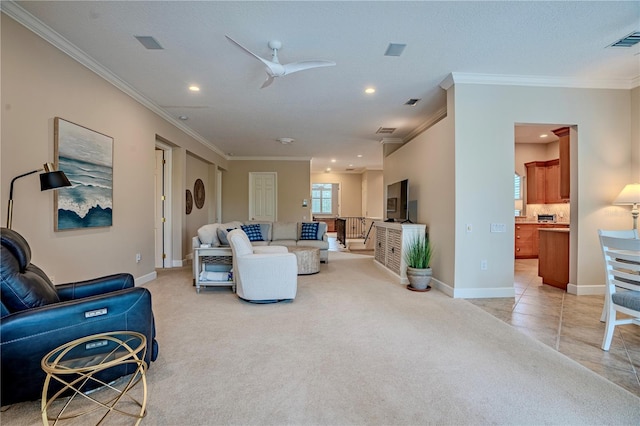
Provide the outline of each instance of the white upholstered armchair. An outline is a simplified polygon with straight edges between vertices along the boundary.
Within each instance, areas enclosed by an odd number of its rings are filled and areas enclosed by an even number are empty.
[[[237,229],[229,232],[227,237],[233,253],[233,271],[236,284],[236,292],[239,297],[250,302],[261,303],[268,303],[294,299],[297,292],[297,262],[294,254],[288,252],[287,248],[282,246],[252,246],[250,241],[244,231]]]

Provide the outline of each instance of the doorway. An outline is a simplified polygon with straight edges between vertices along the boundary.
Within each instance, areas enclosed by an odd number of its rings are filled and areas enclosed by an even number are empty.
[[[553,269],[569,271],[576,256],[570,252],[572,229],[575,225],[571,220],[571,206],[575,196],[575,190],[569,190],[570,184],[577,177],[575,156],[577,141],[576,127],[564,124],[528,124],[514,123],[514,167],[515,171],[514,190],[515,213],[514,250],[515,263],[514,278],[515,286],[519,259],[529,259],[538,269],[541,249],[544,258],[549,259],[549,255],[557,256],[556,250],[563,251],[558,247],[554,248],[553,253],[540,244],[540,229],[545,228],[561,229],[568,228],[569,234],[566,250],[570,253],[563,268]],[[545,277],[549,284],[558,277]],[[570,281],[567,274],[566,286]],[[543,236],[550,236],[546,231]],[[542,270],[541,275],[547,275]]]

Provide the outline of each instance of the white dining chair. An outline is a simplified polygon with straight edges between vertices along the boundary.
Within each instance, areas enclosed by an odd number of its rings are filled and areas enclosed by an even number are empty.
[[[632,239],[635,238],[639,238],[638,229],[622,230],[605,230],[599,229],[598,232],[599,238],[603,236],[611,237]],[[600,321],[605,323],[608,310],[608,293],[605,289],[605,295],[603,308]],[[601,249],[602,247],[602,242],[600,241]],[[606,264],[606,256],[605,258],[605,266]],[[605,251],[602,251],[603,256]]]
[[[631,324],[640,325],[640,239],[633,239],[602,236],[600,238],[605,261],[607,279],[608,311],[606,317],[606,326],[602,346],[602,350],[609,351],[616,325]],[[626,315],[618,319],[618,314]]]

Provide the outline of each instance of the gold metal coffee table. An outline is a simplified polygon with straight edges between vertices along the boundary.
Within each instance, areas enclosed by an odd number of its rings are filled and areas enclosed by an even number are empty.
[[[41,404],[42,420],[44,425],[55,424],[62,420],[68,420],[92,413],[98,418],[97,424],[101,424],[111,413],[117,413],[132,417],[138,425],[146,415],[147,393],[146,373],[147,365],[144,361],[147,347],[146,337],[140,333],[129,331],[118,331],[88,336],[65,344],[51,351],[42,359],[41,366],[47,375],[44,383]],[[112,368],[121,368],[129,364],[131,373],[111,383],[106,383],[98,377],[100,372]],[[141,386],[133,390],[140,381]],[[134,392],[141,401],[134,397]]]

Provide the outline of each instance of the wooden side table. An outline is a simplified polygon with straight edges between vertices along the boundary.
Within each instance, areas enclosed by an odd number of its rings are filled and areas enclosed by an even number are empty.
[[[147,393],[146,373],[147,365],[145,359],[147,344],[146,337],[140,333],[129,331],[116,331],[84,337],[65,344],[49,352],[41,361],[41,367],[47,375],[43,387],[41,407],[43,425],[48,425],[51,420],[55,425],[61,420],[73,419],[91,413],[98,417],[104,411],[98,423],[102,423],[111,413],[119,413],[136,419],[136,426],[146,416]],[[100,372],[113,368],[120,368],[131,373],[111,383],[105,383],[100,377]],[[132,390],[141,381],[141,401],[134,397]]]
[[[320,258],[319,254],[320,250],[319,248],[300,246],[288,246],[287,248],[290,253],[294,253],[297,259],[298,275],[305,275],[318,273],[320,270]]]

